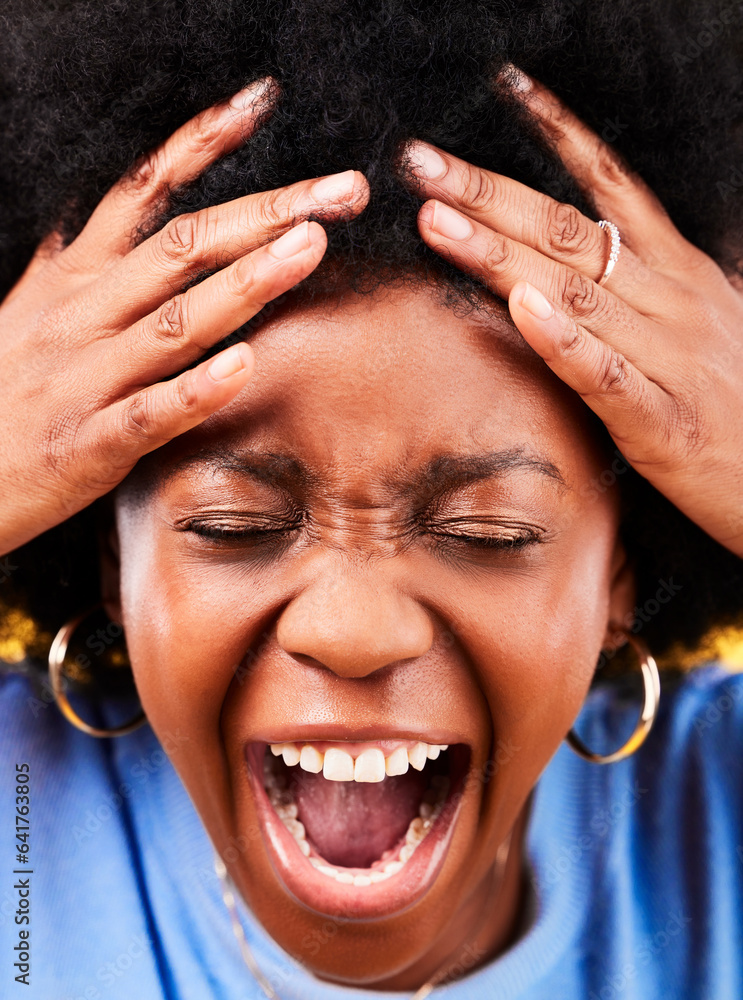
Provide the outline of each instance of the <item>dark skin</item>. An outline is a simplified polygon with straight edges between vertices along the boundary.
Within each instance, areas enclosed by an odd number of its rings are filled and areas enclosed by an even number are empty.
[[[226,103],[203,111],[142,160],[103,199],[79,237],[65,249],[55,233],[42,243],[21,280],[0,305],[0,367],[5,375],[0,402],[0,472],[15,488],[0,495],[0,556],[11,551],[109,492],[126,477],[139,459],[223,408],[250,381],[254,359],[246,343],[234,344],[216,358],[163,383],[315,269],[326,249],[325,230],[308,216],[332,220],[362,212],[370,196],[366,178],[354,170],[247,197],[179,218],[134,249],[131,236],[160,204],[164,190],[194,179],[211,163],[249,138],[272,108],[279,90],[274,81],[258,81]],[[743,292],[739,275],[726,276],[713,260],[683,238],[647,185],[549,91],[512,67],[508,79],[600,214],[618,224],[623,241],[619,260],[605,285],[599,284],[609,251],[608,235],[579,212],[508,178],[472,166],[424,143],[410,143],[403,159],[425,199],[419,214],[420,237],[509,303],[510,315],[524,339],[603,421],[626,460],[691,519],[734,553],[743,556],[743,473],[739,459],[743,442],[743,410],[738,406],[743,369]],[[218,270],[195,287],[188,287],[192,274]],[[35,420],[25,419],[32,399]]]
[[[123,620],[138,692],[156,734],[179,728],[190,736],[172,758],[218,850],[225,851],[232,837],[259,827],[241,746],[285,722],[317,723],[352,736],[394,724],[414,734],[435,731],[472,749],[470,773],[449,853],[431,888],[415,905],[372,921],[345,922],[319,951],[308,946],[329,916],[295,902],[274,871],[261,836],[229,868],[243,896],[275,939],[317,974],[339,982],[409,990],[476,951],[485,961],[510,943],[523,895],[521,872],[526,806],[535,782],[579,712],[602,648],[611,645],[616,623],[632,608],[632,580],[618,536],[618,498],[611,492],[589,501],[580,488],[599,474],[605,463],[582,405],[515,336],[506,321],[458,317],[423,286],[286,311],[262,328],[252,342],[258,364],[248,393],[144,463],[116,495],[117,526],[107,561],[108,613]],[[252,472],[183,463],[205,449],[251,456]],[[225,541],[196,532],[247,529],[254,535]],[[284,456],[268,475],[260,468],[265,454]],[[513,830],[505,871],[495,858]],[[493,758],[499,762],[489,783],[478,779]],[[473,457],[498,454],[488,469]],[[297,509],[304,514],[301,528],[291,527]]]
[[[601,214],[619,224],[625,245],[609,282],[598,285],[609,249],[606,234],[570,207],[420,144],[408,151],[427,199],[418,217],[421,237],[507,301],[523,342],[506,322],[456,317],[425,287],[276,313],[252,344],[241,344],[163,383],[311,272],[326,251],[325,231],[309,215],[330,219],[364,210],[369,186],[357,171],[249,197],[180,219],[133,250],[130,235],[156,205],[163,188],[190,180],[252,133],[266,109],[265,96],[253,89],[189,122],[110,192],[70,248],[50,236],[2,307],[4,384],[0,468],[16,488],[2,495],[0,555],[12,550],[117,487],[116,528],[104,553],[107,609],[124,622],[137,687],[156,734],[179,728],[189,736],[172,759],[220,852],[247,830],[250,848],[229,866],[240,891],[276,941],[325,979],[409,990],[452,967],[470,968],[465,944],[484,961],[509,947],[524,896],[520,877],[529,794],[579,711],[601,652],[633,606],[632,580],[618,536],[618,498],[610,490],[593,501],[582,488],[605,467],[579,396],[604,423],[629,462],[705,531],[741,554],[741,292],[712,261],[682,238],[644,184],[542,87],[520,93]],[[242,745],[304,718],[332,729],[331,738],[364,739],[394,723],[406,738],[468,745],[470,774],[446,859],[427,893],[374,919],[342,922],[319,951],[309,946],[330,915],[290,896],[267,852],[245,768]],[[252,471],[175,465],[204,449],[281,454],[281,462],[254,455]],[[246,530],[253,536],[218,542],[214,530]],[[188,289],[189,274],[217,267],[210,279]],[[480,780],[491,760],[498,762],[491,781]]]

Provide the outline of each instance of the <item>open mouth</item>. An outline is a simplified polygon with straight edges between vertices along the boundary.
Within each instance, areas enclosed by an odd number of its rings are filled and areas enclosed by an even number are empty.
[[[290,892],[303,904],[318,911],[357,919],[399,911],[419,899],[433,883],[444,861],[461,802],[461,791],[469,765],[470,751],[466,745],[431,744],[420,740],[384,740],[371,742],[307,741],[247,744],[246,754],[263,836],[276,871]]]

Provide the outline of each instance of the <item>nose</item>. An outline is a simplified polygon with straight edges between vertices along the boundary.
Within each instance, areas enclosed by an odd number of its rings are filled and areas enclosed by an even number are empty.
[[[364,579],[344,573],[319,577],[313,585],[305,589],[286,606],[277,624],[277,642],[290,655],[306,658],[342,677],[361,678],[398,661],[420,657],[430,649],[434,639],[434,626],[426,610],[416,601],[387,581],[369,579],[365,572]]]

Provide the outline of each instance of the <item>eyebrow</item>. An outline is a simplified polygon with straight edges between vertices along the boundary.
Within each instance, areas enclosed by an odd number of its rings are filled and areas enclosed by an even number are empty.
[[[567,489],[567,484],[558,467],[542,455],[518,447],[511,449],[472,455],[442,455],[433,459],[423,471],[405,483],[405,492],[434,494],[454,489],[486,478],[503,476],[520,471],[536,472]],[[208,473],[235,472],[252,477],[273,486],[285,489],[297,489],[316,479],[296,458],[276,453],[246,450],[237,452],[224,448],[203,450],[183,458],[172,465],[157,470],[146,491],[151,493],[182,472],[192,470]]]
[[[269,452],[246,450],[237,452],[224,448],[203,449],[197,453],[184,457],[172,465],[160,470],[156,477],[158,487],[182,472],[194,469],[201,472],[237,472],[263,481],[269,484],[283,487],[300,485],[307,481],[308,475],[302,464],[296,459],[285,455]]]
[[[568,485],[556,464],[536,453],[528,452],[523,446],[511,449],[477,455],[456,456],[452,455],[440,456],[431,462],[419,480],[420,485],[425,489],[437,492],[462,486],[488,478],[503,476],[512,472],[523,471],[536,472],[556,482],[566,489]]]

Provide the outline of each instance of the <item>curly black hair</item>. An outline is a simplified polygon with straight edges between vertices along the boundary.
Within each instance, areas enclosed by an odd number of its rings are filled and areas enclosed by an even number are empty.
[[[510,61],[553,88],[584,120],[617,149],[658,195],[681,232],[734,276],[743,276],[743,6],[726,0],[476,0],[7,0],[0,15],[0,296],[12,287],[40,240],[54,229],[72,241],[104,193],[139,157],[199,111],[268,73],[278,81],[282,92],[274,115],[249,142],[211,167],[198,181],[173,192],[167,207],[148,232],[179,213],[351,167],[364,171],[373,196],[360,218],[329,226],[328,266],[320,274],[338,273],[355,290],[367,291],[390,279],[431,280],[462,302],[481,298],[478,283],[426,249],[414,222],[421,199],[400,178],[399,151],[411,136],[425,139],[483,167],[506,174],[596,217],[594,210],[513,95],[493,81]],[[711,627],[742,622],[743,563],[696,527],[612,453],[608,437],[606,484],[618,476],[625,501],[624,537],[638,569],[637,625],[657,652],[697,644]],[[98,597],[95,505],[10,555],[0,596],[6,609],[24,609],[47,634]]]

